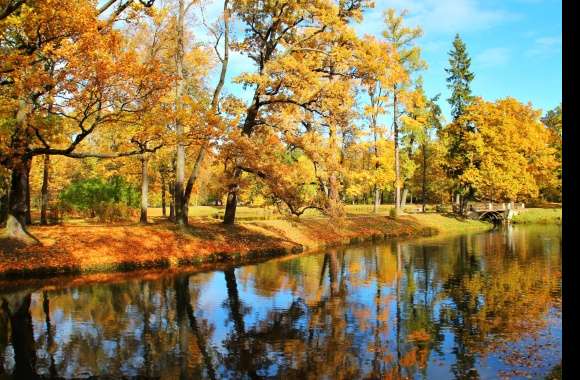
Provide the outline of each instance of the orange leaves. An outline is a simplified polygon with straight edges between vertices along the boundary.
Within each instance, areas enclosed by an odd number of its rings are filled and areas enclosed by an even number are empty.
[[[347,220],[340,226],[328,220],[313,219],[295,223],[284,221],[264,221],[248,223],[247,227],[243,226],[228,228],[216,222],[196,222],[188,232],[179,232],[169,223],[145,226],[121,224],[105,225],[94,224],[66,225],[46,227],[32,227],[30,231],[41,240],[43,246],[32,246],[14,252],[4,241],[0,241],[0,273],[9,271],[16,272],[38,271],[55,272],[95,269],[102,271],[113,270],[122,264],[138,266],[155,264],[162,267],[167,261],[192,262],[216,261],[216,254],[222,253],[226,255],[245,254],[254,251],[272,252],[273,249],[291,249],[302,244],[313,244],[312,248],[325,244],[336,244],[354,237],[366,238],[379,234],[404,234],[417,230],[402,220],[396,221],[386,218],[378,218],[366,217]]]

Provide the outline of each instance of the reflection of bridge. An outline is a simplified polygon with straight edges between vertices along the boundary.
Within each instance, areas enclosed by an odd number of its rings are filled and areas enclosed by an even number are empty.
[[[468,205],[467,217],[472,219],[485,220],[492,222],[495,224],[510,222],[514,215],[518,214],[518,210],[521,210],[525,208],[523,203],[516,204],[512,203],[472,203]]]

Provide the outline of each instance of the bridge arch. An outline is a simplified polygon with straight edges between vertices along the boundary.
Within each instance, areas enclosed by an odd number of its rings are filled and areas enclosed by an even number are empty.
[[[489,210],[491,211],[485,211],[481,213],[478,219],[481,220],[487,220],[496,224],[502,223],[504,219],[504,213],[505,212],[501,211]]]

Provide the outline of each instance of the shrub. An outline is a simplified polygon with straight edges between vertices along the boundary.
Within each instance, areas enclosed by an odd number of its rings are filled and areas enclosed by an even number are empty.
[[[96,217],[101,221],[113,221],[126,219],[134,215],[134,210],[139,204],[139,192],[135,187],[128,183],[122,178],[117,175],[106,180],[99,178],[92,178],[79,180],[72,183],[60,194],[60,200],[64,209],[70,211],[75,211],[80,212],[88,217]]]

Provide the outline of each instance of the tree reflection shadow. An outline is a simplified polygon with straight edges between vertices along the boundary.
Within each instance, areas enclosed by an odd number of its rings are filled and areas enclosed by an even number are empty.
[[[154,378],[317,379],[387,379],[428,378],[439,361],[444,364],[441,370],[447,378],[466,379],[484,378],[482,359],[510,349],[510,361],[505,361],[497,371],[526,365],[548,372],[554,363],[519,360],[519,350],[512,348],[526,338],[543,339],[548,313],[560,307],[561,264],[558,244],[546,244],[532,233],[522,234],[515,229],[506,235],[500,231],[490,234],[383,243],[343,249],[329,249],[318,255],[306,255],[208,274],[167,276],[159,279],[30,293],[4,299],[0,316],[0,355],[13,355],[14,366],[4,357],[0,373],[15,378],[41,378],[74,377],[84,373],[95,376]],[[203,300],[214,297],[222,293],[223,306],[210,311]],[[63,335],[62,324],[74,320],[70,333]],[[268,299],[282,299],[282,306],[268,306]]]

